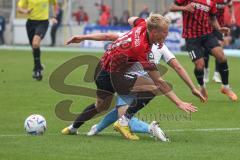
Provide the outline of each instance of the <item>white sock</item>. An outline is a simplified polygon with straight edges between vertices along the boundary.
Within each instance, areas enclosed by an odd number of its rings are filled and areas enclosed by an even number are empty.
[[[74,128],[72,123],[68,128],[71,132],[76,132],[77,130],[77,128]]]
[[[124,115],[120,118],[118,119],[120,120],[118,120],[121,126],[128,126],[129,119],[125,116]]]
[[[219,72],[215,71],[214,74],[214,76],[219,76]]]
[[[205,83],[201,86],[199,87],[201,88],[206,88],[206,83]]]
[[[230,89],[229,83],[228,85],[223,85],[224,88]]]

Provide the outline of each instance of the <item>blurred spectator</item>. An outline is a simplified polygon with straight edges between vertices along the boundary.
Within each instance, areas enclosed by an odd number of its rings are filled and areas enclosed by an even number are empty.
[[[78,11],[75,12],[71,15],[76,18],[75,19],[77,22],[79,26],[81,23],[88,23],[89,20],[88,15],[84,10],[85,9],[81,6],[79,6]]]
[[[142,18],[147,19],[145,18],[149,17],[150,14],[148,10],[148,6],[144,5],[143,8],[144,9],[140,12],[139,17]]]
[[[126,11],[123,11],[123,13],[120,19],[119,24],[123,26],[128,26],[129,25],[128,20],[130,16],[130,14],[128,10],[124,10]]]
[[[57,13],[56,18],[58,22],[58,23],[53,24],[51,30],[51,46],[54,46],[55,45],[56,35],[57,30],[61,24],[62,23],[62,19],[63,13],[62,4],[60,3],[58,3]]]
[[[0,16],[0,44],[5,44],[4,39],[5,23],[5,18],[2,16]]]
[[[165,12],[164,16],[170,20],[171,20],[171,25],[179,27],[183,26],[182,25],[182,16],[181,12]]]
[[[236,22],[236,24],[232,24],[231,20],[231,16],[229,11],[229,7],[227,7],[225,8],[224,17],[225,25],[229,27],[231,27],[231,45],[226,48],[233,48],[240,49],[240,1],[234,0],[233,3],[234,10]]]
[[[112,26],[117,26],[119,24],[118,19],[116,16],[112,16],[110,20],[110,21],[109,25]]]
[[[108,26],[110,24],[111,14],[111,8],[108,6],[103,4],[95,3],[95,6],[98,8],[99,12],[99,17],[98,24],[102,26]]]

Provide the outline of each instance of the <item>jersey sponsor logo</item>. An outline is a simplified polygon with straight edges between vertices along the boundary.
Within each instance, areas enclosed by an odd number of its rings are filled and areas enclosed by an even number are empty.
[[[143,27],[138,27],[135,32],[134,38],[135,36],[134,41],[135,47],[141,46],[140,45],[140,36],[141,28]]]
[[[210,7],[205,5],[194,2],[190,3],[194,6],[194,8],[201,10],[205,12],[209,12],[210,11]]]

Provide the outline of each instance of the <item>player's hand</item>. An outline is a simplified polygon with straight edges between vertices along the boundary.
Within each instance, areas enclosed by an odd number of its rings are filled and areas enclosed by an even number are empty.
[[[79,43],[83,41],[84,40],[80,37],[82,36],[73,36],[67,40],[65,44],[68,45],[72,43]]]
[[[194,7],[191,3],[187,5],[184,7],[184,10],[192,13],[196,10],[195,9]]]
[[[24,14],[29,14],[33,11],[33,7],[32,9],[28,9],[24,10]]]
[[[236,20],[235,17],[232,17],[231,20],[231,25],[235,25],[236,24]]]
[[[51,19],[51,23],[53,24],[57,24],[58,22],[58,20],[54,17],[52,18]]]
[[[188,113],[193,112],[197,112],[197,107],[194,106],[190,103],[185,102],[181,101],[182,102],[178,103],[177,107],[182,110]]]
[[[192,94],[199,98],[202,103],[206,102],[206,98],[204,98],[204,97],[198,89],[194,88],[192,90]]]
[[[230,28],[226,27],[222,27],[218,30],[225,35],[229,35],[230,33]]]

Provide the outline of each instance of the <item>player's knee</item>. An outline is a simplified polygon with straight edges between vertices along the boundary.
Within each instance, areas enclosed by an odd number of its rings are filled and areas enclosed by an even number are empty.
[[[100,112],[108,110],[109,106],[110,108],[111,103],[111,99],[105,98],[107,99],[102,99],[98,98],[95,104],[96,108],[97,111]]]
[[[227,61],[226,57],[223,55],[222,55],[218,57],[217,56],[217,60],[219,63],[223,63]]]
[[[195,68],[198,70],[203,70],[204,68],[204,61],[196,61],[195,64]]]
[[[35,49],[40,47],[40,43],[38,42],[33,41],[32,45],[33,46],[31,47]]]
[[[128,109],[128,105],[124,105],[126,106],[122,106],[118,108],[118,116],[120,117],[125,114],[127,109]]]

